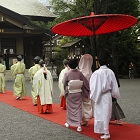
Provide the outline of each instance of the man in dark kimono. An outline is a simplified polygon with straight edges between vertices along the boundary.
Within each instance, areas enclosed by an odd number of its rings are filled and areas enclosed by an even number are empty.
[[[68,65],[70,68],[70,70],[69,71],[65,73],[63,80],[64,87],[65,93],[66,102],[67,108],[67,119],[65,125],[66,127],[73,126],[77,127],[77,131],[82,131],[81,125],[82,119],[82,97],[88,98],[89,96],[89,91],[90,91],[89,87],[89,83],[88,81],[80,71],[75,68],[79,65],[78,64],[77,60],[73,59],[69,61]]]
[[[125,118],[125,115],[123,111],[118,103],[116,98],[112,97],[112,115],[110,120],[112,121],[116,120],[117,125],[118,124],[122,124],[122,120],[121,119]],[[110,62],[111,60],[110,61],[111,56],[110,52],[107,48],[106,50],[108,54],[108,58],[107,67],[111,69],[114,73],[117,81],[118,87],[120,87],[120,84],[118,76],[117,71],[114,64]]]
[[[11,69],[9,67],[9,49],[7,49],[5,55],[4,53],[3,58],[6,68],[6,70],[7,70]]]
[[[129,77],[130,79],[134,79],[134,74],[135,68],[133,63],[131,62],[130,61],[129,70]]]

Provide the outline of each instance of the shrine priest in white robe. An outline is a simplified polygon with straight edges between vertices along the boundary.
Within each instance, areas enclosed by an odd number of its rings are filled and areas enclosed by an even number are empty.
[[[93,73],[90,80],[90,90],[91,92],[90,97],[94,102],[94,131],[95,133],[104,134],[100,137],[103,139],[109,140],[110,139],[109,126],[109,122],[111,117],[112,111],[112,97],[117,98],[121,97],[120,96],[119,90],[115,76],[114,72],[106,66],[109,55],[105,49],[102,49],[100,53],[98,58],[99,60],[100,68]]]
[[[40,60],[39,65],[40,63],[41,68],[35,73],[33,80],[33,86],[32,86],[34,93],[34,97],[37,97],[37,104],[38,112],[41,114],[49,113],[53,113],[53,109],[52,105],[53,103],[52,99],[53,91],[53,79],[50,71],[48,70],[47,69],[44,61]]]

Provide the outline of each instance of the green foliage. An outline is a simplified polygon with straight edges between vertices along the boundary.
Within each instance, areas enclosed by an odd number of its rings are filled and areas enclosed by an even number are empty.
[[[140,14],[139,8],[140,4],[139,0],[116,0],[118,1],[110,0],[75,0],[74,3],[71,3],[67,0],[52,0],[52,6],[54,10],[54,14],[58,15],[58,16],[53,22],[49,22],[48,26],[50,29],[55,25],[63,21],[74,18],[88,15],[93,11],[97,14],[101,14],[105,13],[112,14],[126,14],[131,15],[137,18]],[[113,61],[118,69],[119,74],[127,74],[128,76],[128,69],[129,61],[133,60],[134,61],[137,68],[137,72],[140,72],[139,68],[140,66],[139,61],[136,61],[140,59],[140,50],[139,43],[137,43],[137,38],[140,34],[140,29],[139,31],[140,25],[138,21],[138,24],[137,24],[131,28],[121,31],[114,33],[109,34],[96,36],[97,50],[98,53],[101,48],[105,47],[110,49],[112,53],[113,57]],[[91,53],[95,52],[93,45],[94,44],[93,40],[93,36],[87,40],[86,38],[82,38],[85,39],[88,46],[91,46]],[[65,44],[69,40],[63,39],[62,40],[61,44]]]
[[[62,60],[68,57],[68,49],[63,49],[59,46],[56,46],[54,50],[55,50],[54,59],[58,60]]]
[[[75,37],[68,36],[63,37],[60,41],[60,44],[61,46],[65,44],[73,41],[73,40],[77,40],[76,39]]]
[[[73,3],[67,0],[52,0],[51,5],[53,9],[54,14],[59,16],[52,22],[49,22],[48,25],[49,28],[51,28],[55,25],[63,21],[78,17],[85,16],[89,15],[93,9],[93,0],[75,0],[75,2],[73,2]]]
[[[112,50],[113,56],[113,61],[118,69],[118,72],[119,74],[128,75],[128,66],[130,61],[134,61],[138,68],[140,65],[136,62],[140,57],[140,52],[138,49],[138,44],[136,43],[137,39],[136,30],[138,29],[138,25],[137,24],[131,28],[121,31],[107,35],[104,35],[109,39],[99,39],[104,41],[102,42],[107,45],[106,46]],[[136,17],[140,14],[139,7],[139,1],[137,0],[122,0],[114,1],[112,0],[108,6],[108,10],[106,11],[107,13],[118,14],[126,14],[131,15]]]
[[[49,29],[48,28],[45,22],[41,21],[32,21],[32,23],[45,29]]]

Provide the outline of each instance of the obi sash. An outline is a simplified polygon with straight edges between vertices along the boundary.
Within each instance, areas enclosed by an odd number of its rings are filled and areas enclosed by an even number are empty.
[[[16,76],[23,76],[22,72],[21,74],[17,74]]]
[[[4,73],[0,72],[0,76],[4,76]]]
[[[82,90],[81,89],[83,85],[83,81],[79,80],[70,80],[68,83],[68,87],[69,93],[73,93],[82,92]]]

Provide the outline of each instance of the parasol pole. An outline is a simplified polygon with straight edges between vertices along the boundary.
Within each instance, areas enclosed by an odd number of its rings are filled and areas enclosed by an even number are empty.
[[[94,31],[94,35],[93,38],[94,36],[94,41],[95,53],[95,57],[96,69],[97,69],[99,65],[98,64],[97,49],[96,44],[97,46],[96,41],[96,36]]]
[[[92,24],[93,38],[94,43],[95,57],[95,68],[97,69],[99,65],[98,64],[97,50],[96,45],[97,45],[96,42],[96,36],[95,31],[97,31],[93,29],[95,29],[94,22],[94,18],[92,18]],[[91,15],[94,15],[94,12],[91,12]],[[92,42],[92,44],[93,44],[93,43]]]

